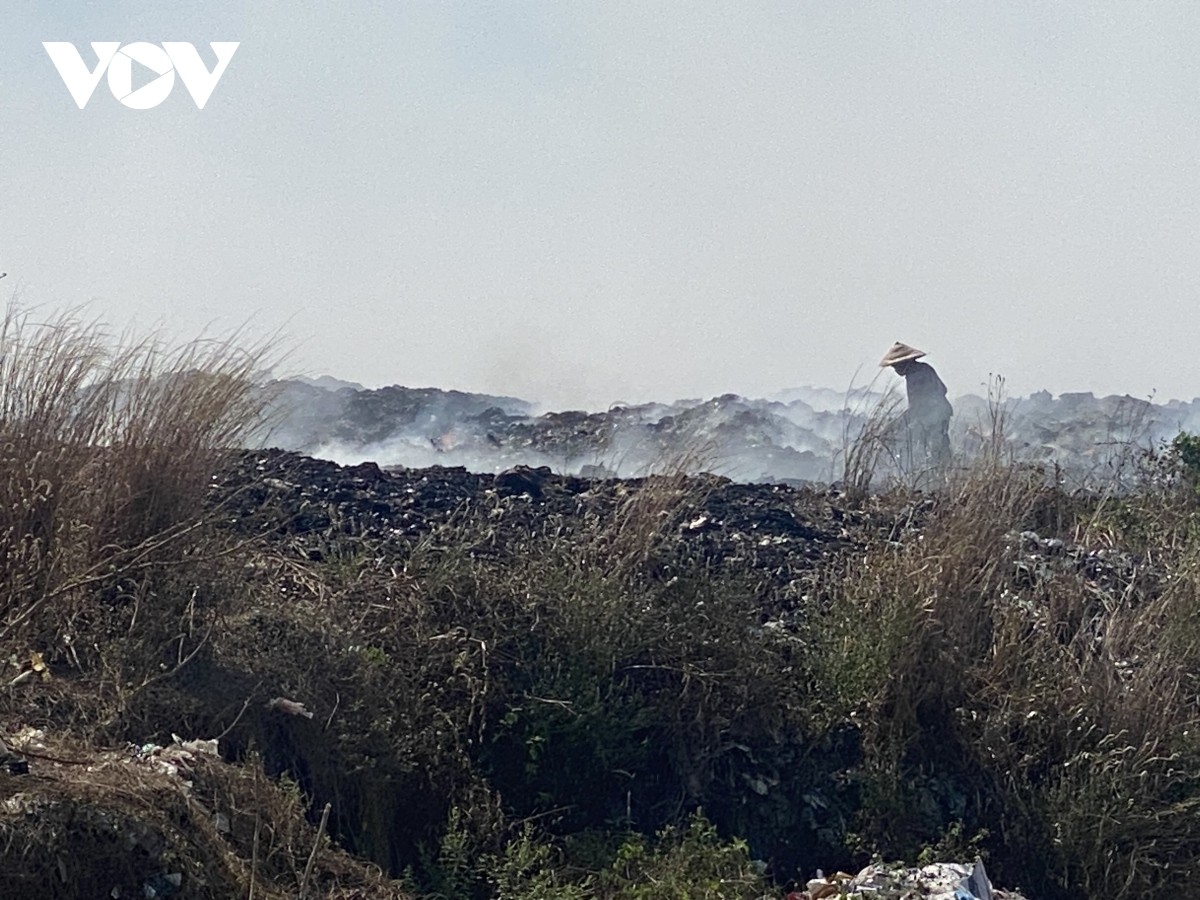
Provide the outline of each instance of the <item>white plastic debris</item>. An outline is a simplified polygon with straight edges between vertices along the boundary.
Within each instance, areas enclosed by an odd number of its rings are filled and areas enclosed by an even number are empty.
[[[277,710],[295,716],[301,716],[312,719],[314,714],[306,709],[302,703],[281,697],[276,697],[267,703],[266,706],[269,710]]]
[[[18,752],[24,750],[45,751],[47,748],[44,742],[46,736],[44,730],[26,726],[8,740],[9,747]]]
[[[172,734],[173,742],[185,751],[195,754],[205,754],[213,756],[219,756],[218,742],[217,739],[204,740],[199,739],[189,740],[184,740],[177,735]]]
[[[931,900],[1000,900],[998,894],[994,891],[982,861],[977,860],[973,865],[950,863],[931,864],[917,869],[894,869],[884,866],[872,865],[865,868],[848,883],[849,895],[877,895],[887,891],[903,890],[914,892]],[[1017,900],[1017,895],[1009,893],[1003,896]],[[809,882],[811,895],[814,882]]]

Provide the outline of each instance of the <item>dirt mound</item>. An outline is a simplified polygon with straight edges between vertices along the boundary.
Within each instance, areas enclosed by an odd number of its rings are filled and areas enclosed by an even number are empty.
[[[103,751],[87,750],[72,742],[48,740],[42,732],[28,729],[12,742],[14,752],[27,761],[28,771],[20,775],[0,774],[0,840],[5,848],[5,864],[0,870],[0,895],[9,900],[90,900],[94,898],[199,898],[316,896],[346,900],[397,900],[406,896],[399,888],[331,844],[327,836],[305,820],[300,797],[264,777],[256,767],[230,765],[216,754],[216,741],[135,746]]]

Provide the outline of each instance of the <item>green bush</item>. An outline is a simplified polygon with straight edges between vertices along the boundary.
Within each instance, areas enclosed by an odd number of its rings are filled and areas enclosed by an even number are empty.
[[[671,825],[660,832],[655,843],[650,846],[642,835],[634,835],[621,845],[611,866],[598,879],[597,896],[603,900],[756,900],[776,894],[752,859],[747,844],[742,840],[723,841],[701,812],[695,812],[682,829]]]

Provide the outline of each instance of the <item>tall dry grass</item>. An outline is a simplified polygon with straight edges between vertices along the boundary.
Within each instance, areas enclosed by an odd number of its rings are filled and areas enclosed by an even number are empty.
[[[975,459],[961,461],[935,495],[917,502],[901,491],[894,541],[869,548],[827,582],[824,598],[825,655],[815,663],[817,679],[863,726],[863,806],[858,825],[872,847],[898,855],[911,854],[959,819],[968,834],[990,828],[994,872],[1045,896],[1136,898],[1187,890],[1200,871],[1200,707],[1200,543],[1195,523],[1200,515],[1195,479],[1153,458],[1134,494],[1100,488],[1093,494],[1063,497],[1055,473],[1013,460],[1005,437],[1003,405],[994,402],[990,430]],[[1104,530],[1103,556],[1085,557],[1090,545],[1055,556],[1028,555],[1019,533],[1036,525],[1044,538],[1089,540]]]
[[[889,390],[879,397],[871,407],[861,414],[863,418],[858,430],[852,435],[850,425],[853,417],[848,417],[843,436],[843,452],[842,483],[850,499],[857,503],[869,495],[873,485],[877,486],[880,478],[896,474],[896,452],[894,447],[895,427],[900,398],[896,390]]]
[[[702,507],[713,487],[716,476],[704,474],[713,471],[718,457],[715,441],[694,435],[682,442],[678,449],[660,455],[649,467],[649,474],[629,486],[623,485],[619,488],[620,499],[610,519],[597,530],[590,548],[589,561],[598,568],[623,576],[630,576],[640,571],[666,540],[675,534],[686,516]]]
[[[136,574],[169,565],[197,552],[197,532],[205,519],[203,500],[221,451],[234,446],[254,427],[269,397],[258,376],[269,362],[266,342],[242,348],[235,341],[202,339],[171,347],[158,337],[111,337],[104,328],[69,311],[38,322],[27,312],[10,305],[0,323],[0,642],[21,652],[54,648],[75,628],[77,616],[93,610],[98,590],[137,598]]]

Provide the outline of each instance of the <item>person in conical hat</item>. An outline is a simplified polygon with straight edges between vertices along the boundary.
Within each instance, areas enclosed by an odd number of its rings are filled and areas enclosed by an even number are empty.
[[[926,356],[925,352],[914,348],[901,342],[896,342],[880,362],[880,367],[886,367],[893,366],[897,363],[913,360]]]
[[[926,353],[901,342],[896,342],[880,362],[880,367],[891,367],[899,375],[905,378],[908,407],[901,425],[906,431],[916,457],[918,453],[926,459],[939,464],[948,460],[950,449],[948,432],[953,409],[947,398],[947,389],[931,365],[918,361]]]

